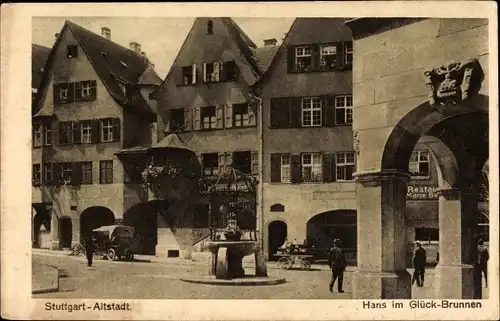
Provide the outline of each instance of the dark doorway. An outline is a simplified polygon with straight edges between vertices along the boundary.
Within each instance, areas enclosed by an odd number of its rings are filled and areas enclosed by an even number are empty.
[[[157,201],[150,201],[137,204],[133,206],[125,212],[123,217],[125,226],[126,225],[134,227],[134,252],[138,254],[149,255],[155,255],[155,251],[157,243],[158,215],[159,214]]]
[[[285,222],[281,221],[272,221],[268,226],[268,256],[269,261],[274,261],[277,259],[274,255],[279,247],[284,243],[287,237],[287,226]]]
[[[67,217],[63,217],[60,221],[60,235],[59,233],[60,241],[60,248],[71,248],[72,236],[72,222],[71,218]]]
[[[105,207],[97,206],[87,208],[81,213],[80,220],[80,242],[82,243],[88,237],[89,237],[92,230],[98,228],[102,226],[111,225],[115,225],[115,217],[112,211]]]

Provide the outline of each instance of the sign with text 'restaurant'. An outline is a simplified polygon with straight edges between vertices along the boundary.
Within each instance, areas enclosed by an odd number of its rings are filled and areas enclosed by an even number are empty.
[[[407,193],[406,198],[408,200],[434,200],[438,199],[438,197],[437,193],[438,187],[437,186],[421,185],[409,185],[407,189]]]

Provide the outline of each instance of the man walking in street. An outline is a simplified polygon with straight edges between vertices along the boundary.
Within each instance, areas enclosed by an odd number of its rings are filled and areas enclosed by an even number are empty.
[[[331,280],[329,287],[330,292],[333,292],[333,287],[336,280],[338,277],[338,293],[345,293],[342,289],[343,281],[343,277],[344,271],[346,267],[346,259],[344,253],[340,247],[340,243],[341,243],[339,239],[335,239],[333,242],[333,247],[329,251],[329,265],[332,271],[332,275]]]
[[[414,272],[412,280],[412,286],[416,280],[418,288],[419,287],[423,287],[426,261],[426,252],[421,245],[421,243],[417,241],[415,244],[416,248],[414,252],[413,261]]]
[[[483,275],[484,273],[485,282],[485,286],[488,287],[487,268],[489,257],[489,253],[487,247],[484,246],[484,241],[481,239],[479,239],[477,252],[478,254],[477,267],[479,274],[480,278],[482,273]]]
[[[87,259],[88,267],[90,267],[92,266],[92,262],[94,249],[94,243],[92,237],[89,236],[86,241],[85,244],[86,255]]]

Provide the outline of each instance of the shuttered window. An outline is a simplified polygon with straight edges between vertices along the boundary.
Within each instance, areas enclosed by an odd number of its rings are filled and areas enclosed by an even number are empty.
[[[306,72],[329,71],[343,70],[352,66],[353,49],[352,42],[348,42],[326,43],[295,46],[288,47],[287,52],[287,66],[288,72],[297,72],[302,73]]]
[[[352,100],[352,95],[344,95],[340,96],[335,96],[335,118],[336,124],[341,125],[351,125],[353,121]]]
[[[114,161],[111,160],[107,161],[100,161],[100,183],[103,184],[112,184],[113,182],[113,162]]]
[[[43,183],[48,185],[53,183],[54,179],[53,170],[53,164],[51,163],[44,163],[43,168],[43,177],[44,181]]]
[[[274,183],[278,182],[285,183],[330,182],[336,181],[335,171],[335,153],[318,153],[300,153],[294,154],[284,153],[280,154],[280,153],[271,154],[271,182]]]
[[[93,163],[91,162],[83,162],[79,163],[80,167],[81,177],[81,184],[92,184],[93,182],[93,178],[92,180],[93,174]]]
[[[216,107],[214,106],[209,106],[205,107],[202,107],[201,112],[202,124],[202,128],[205,129],[213,129],[217,128]]]
[[[355,157],[354,152],[337,152],[336,155],[336,181],[351,181],[354,179],[353,174],[355,171]]]

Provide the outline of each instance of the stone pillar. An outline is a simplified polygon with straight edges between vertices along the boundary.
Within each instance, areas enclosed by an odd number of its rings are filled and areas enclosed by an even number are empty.
[[[259,277],[266,277],[268,276],[267,269],[264,252],[263,252],[261,248],[259,247],[255,253],[255,275]]]
[[[358,249],[357,270],[354,274],[353,281],[353,296],[357,299],[411,299],[411,276],[406,270],[406,264],[405,211],[408,174],[390,170],[385,170],[380,172],[369,172],[357,174],[357,237]]]
[[[54,250],[58,250],[59,248],[59,219],[55,213],[53,209],[50,210],[51,214],[51,225],[50,229],[51,237],[51,249]]]
[[[168,250],[180,250],[179,246],[175,238],[175,237],[170,228],[164,228],[166,227],[160,228],[160,226],[157,230],[157,244],[155,250],[157,257],[168,257]]]
[[[464,251],[470,239],[467,233],[463,234],[465,221],[463,216],[461,194],[459,189],[443,189],[438,191],[439,201],[439,263],[435,270],[436,284],[436,296],[440,299],[471,299],[474,297],[473,292],[473,266],[467,263],[466,256]]]
[[[473,189],[467,188],[466,190],[462,189],[461,194],[462,226],[462,264],[466,264],[467,266],[472,267],[472,298],[477,299],[482,299],[482,280],[480,271],[477,267],[477,242],[479,237],[478,232],[478,214],[479,216],[477,191]]]
[[[79,218],[77,219],[72,219],[72,236],[71,247],[75,246],[76,244],[80,243],[80,232],[81,234],[80,227],[80,220]],[[77,217],[79,217],[78,215]]]

